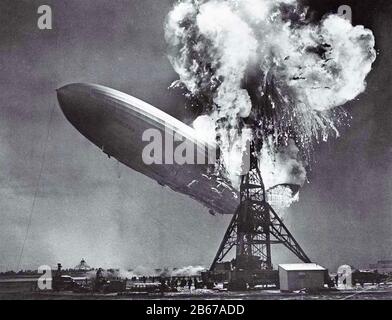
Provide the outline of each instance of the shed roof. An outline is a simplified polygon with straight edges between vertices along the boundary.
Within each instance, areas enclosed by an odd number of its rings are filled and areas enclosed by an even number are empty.
[[[327,270],[323,267],[317,264],[313,263],[304,263],[302,264],[280,264],[279,267],[287,271],[324,271]]]

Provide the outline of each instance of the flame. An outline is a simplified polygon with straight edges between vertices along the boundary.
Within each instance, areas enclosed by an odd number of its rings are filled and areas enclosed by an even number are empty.
[[[194,123],[194,127],[204,139],[218,142],[226,175],[235,187],[239,186],[244,151],[248,142],[253,141],[258,148],[261,168],[266,184],[271,187],[283,183],[294,183],[302,186],[306,179],[306,166],[315,142],[325,141],[331,136],[339,137],[339,127],[348,121],[348,115],[340,106],[355,98],[365,90],[367,77],[376,58],[375,41],[372,31],[360,26],[354,26],[342,17],[332,14],[327,15],[316,24],[307,20],[307,9],[293,0],[183,0],[177,3],[169,14],[166,22],[165,35],[169,48],[169,58],[180,79],[173,85],[182,87],[192,108],[202,115]]]

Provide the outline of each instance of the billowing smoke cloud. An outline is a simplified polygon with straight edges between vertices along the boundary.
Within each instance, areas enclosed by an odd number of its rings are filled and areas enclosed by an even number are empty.
[[[110,271],[106,270],[102,270],[102,275],[107,278],[115,277],[116,278],[127,279],[137,278],[145,276],[152,277],[189,277],[200,276],[202,272],[208,270],[204,267],[200,266],[190,266],[174,269],[155,269],[149,268],[142,266],[138,266],[136,269],[127,271],[128,270],[112,270]],[[86,273],[87,277],[90,279],[95,279],[97,271],[93,270]]]
[[[353,99],[366,89],[365,80],[376,58],[374,37],[371,31],[361,26],[354,26],[342,17],[331,14],[316,23],[307,20],[307,9],[301,6],[294,0],[182,0],[177,3],[169,14],[166,25],[166,39],[169,46],[169,58],[180,79],[172,85],[183,88],[192,108],[201,116],[194,122],[194,127],[204,138],[218,141],[226,174],[234,186],[238,186],[243,154],[247,143],[254,142],[260,157],[261,170],[266,184],[270,187],[283,183],[304,184],[306,177],[304,160],[311,150],[313,143],[339,135],[338,127],[344,123],[347,115],[339,106]]]
[[[187,266],[189,267],[185,267],[175,270],[174,269],[171,273],[171,276],[177,277],[178,276],[188,276],[188,277],[192,276],[196,276],[201,275],[202,272],[206,271],[206,268],[201,266]]]
[[[263,145],[260,156],[260,167],[265,187],[269,189],[277,185],[285,184],[302,185],[306,179],[306,170],[300,158],[298,148],[293,140],[289,140],[288,144],[279,148],[270,148],[271,142]]]

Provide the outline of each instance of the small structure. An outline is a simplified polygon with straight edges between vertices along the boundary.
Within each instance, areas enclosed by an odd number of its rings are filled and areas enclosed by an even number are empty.
[[[325,283],[325,276],[328,270],[323,267],[314,263],[306,263],[302,264],[283,264],[279,265],[279,272],[280,290],[283,291],[290,292],[305,289],[309,290],[313,290],[322,289]]]
[[[85,260],[83,258],[80,263],[76,266],[74,268],[75,270],[80,271],[90,271],[91,269],[92,268],[88,265],[87,264]]]

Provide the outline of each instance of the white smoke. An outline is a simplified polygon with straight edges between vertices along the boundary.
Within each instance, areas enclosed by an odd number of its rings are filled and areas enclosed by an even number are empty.
[[[274,62],[268,62],[267,68],[275,67],[274,71],[277,78],[292,89],[297,103],[302,103],[314,110],[324,111],[341,105],[353,99],[365,90],[366,86],[365,80],[376,57],[374,36],[371,31],[361,26],[353,27],[349,21],[337,15],[330,15],[323,20],[320,25],[309,25],[292,30],[289,24],[284,24],[275,38],[273,47],[268,49],[273,51]],[[321,57],[308,49],[318,48],[324,51]]]
[[[284,185],[279,185],[267,191],[266,195],[267,201],[272,207],[273,208],[279,212],[280,211],[290,207],[295,202],[299,201],[299,193],[294,194],[292,190],[288,187]]]
[[[200,276],[202,272],[206,271],[206,268],[201,266],[187,266],[189,267],[185,267],[178,269],[172,271],[171,274],[172,277],[183,277]]]
[[[179,82],[187,91],[187,96],[197,102],[192,105],[202,109],[204,115],[195,121],[194,126],[204,139],[218,142],[227,174],[234,186],[238,186],[244,149],[249,140],[260,140],[264,143],[260,151],[260,161],[264,182],[270,187],[283,183],[294,183],[302,186],[306,178],[305,166],[300,159],[298,145],[304,154],[314,141],[325,140],[332,134],[339,135],[338,128],[343,114],[333,109],[355,98],[366,89],[365,80],[376,58],[374,37],[372,32],[362,26],[352,26],[350,22],[337,15],[329,14],[317,23],[306,21],[307,9],[299,6],[296,0],[183,0],[178,2],[168,16],[165,35],[169,46],[169,58],[179,77]]]
[[[265,143],[263,146],[260,157],[260,169],[263,179],[264,184],[266,189],[270,189],[277,185],[288,184],[303,186],[306,179],[306,170],[299,156],[299,150],[294,141],[290,139],[288,145],[280,148],[277,151],[275,148],[271,148],[271,143]]]
[[[139,266],[133,270],[125,270],[121,269],[108,271],[109,270],[102,270],[101,275],[106,278],[113,278],[128,279],[144,277],[187,277],[200,276],[202,272],[208,270],[204,267],[200,266],[188,266],[180,268],[166,269],[154,269],[142,266]],[[86,277],[90,279],[95,279],[97,271],[93,270],[86,273]]]
[[[206,3],[200,7],[200,11],[196,19],[196,23],[199,29],[200,34],[211,40],[212,49],[216,54],[214,62],[219,63],[215,77],[224,79],[217,91],[214,101],[220,108],[218,113],[228,117],[228,120],[231,124],[239,116],[244,118],[249,116],[252,107],[250,98],[246,90],[241,88],[242,79],[249,63],[256,58],[256,53],[258,43],[254,36],[252,29],[227,3],[211,1]]]

